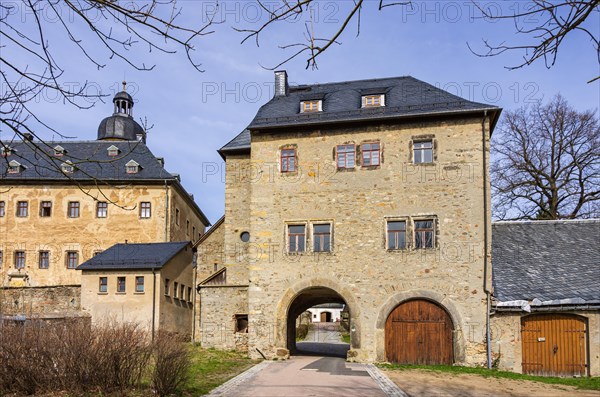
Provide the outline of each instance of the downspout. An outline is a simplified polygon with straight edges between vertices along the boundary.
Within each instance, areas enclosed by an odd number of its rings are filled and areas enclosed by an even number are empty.
[[[152,340],[154,340],[155,334],[155,325],[156,305],[156,275],[155,268],[152,268],[153,280],[153,293],[152,314]]]
[[[195,345],[195,339],[196,319],[196,297],[197,293],[196,288],[197,288],[196,284],[197,280],[197,251],[193,253],[193,297],[192,302],[193,306],[192,327],[192,331],[191,342]]]
[[[484,116],[482,122],[482,134],[483,156],[483,187],[484,221],[484,257],[483,288],[486,295],[486,338],[487,360],[487,365],[488,369],[492,369],[491,346],[490,314],[491,308],[491,292],[488,288],[488,253],[489,235],[488,230],[489,226],[488,215],[488,190],[487,186],[488,182],[487,173],[487,135],[486,130],[487,110],[484,110]]]
[[[169,192],[167,180],[165,180],[165,232],[165,242],[169,242],[168,230],[169,218]]]

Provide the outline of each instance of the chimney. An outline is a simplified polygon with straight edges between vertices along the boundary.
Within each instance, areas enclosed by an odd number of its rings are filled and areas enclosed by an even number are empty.
[[[282,71],[275,71],[275,97],[282,96],[287,96],[288,94],[289,89],[288,82],[288,76],[286,71],[284,70],[280,70]]]
[[[24,140],[31,141],[33,141],[33,135],[30,133],[24,133],[23,136]]]

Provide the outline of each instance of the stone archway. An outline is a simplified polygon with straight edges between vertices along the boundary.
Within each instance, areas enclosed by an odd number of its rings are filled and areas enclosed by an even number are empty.
[[[314,279],[304,280],[298,282],[289,288],[284,294],[278,305],[277,310],[276,345],[280,347],[284,347],[293,354],[295,350],[295,320],[298,315],[310,307],[323,303],[345,303],[350,314],[351,327],[351,338],[350,349],[359,349],[361,345],[361,321],[360,314],[356,300],[349,290],[343,287],[331,279],[319,278]]]
[[[452,333],[453,345],[453,356],[455,362],[460,362],[464,360],[465,356],[465,340],[462,328],[462,317],[455,304],[444,295],[433,291],[425,290],[413,290],[398,293],[389,297],[379,310],[376,322],[375,337],[376,359],[379,361],[385,361],[385,326],[388,318],[392,311],[405,302],[413,300],[428,300],[442,307],[448,314],[455,328]]]

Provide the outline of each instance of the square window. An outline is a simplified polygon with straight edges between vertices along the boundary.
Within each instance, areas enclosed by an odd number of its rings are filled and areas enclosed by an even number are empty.
[[[51,216],[52,208],[52,202],[50,201],[42,201],[40,205],[40,217],[49,217]]]
[[[17,209],[16,216],[19,217],[27,217],[28,215],[28,201],[18,201],[17,204]]]
[[[355,144],[350,144],[348,145],[339,145],[336,147],[337,165],[337,169],[350,169],[354,168],[355,164]]]
[[[50,252],[48,251],[40,251],[39,254],[39,268],[42,269],[47,269],[49,268],[49,264]]]
[[[107,277],[99,277],[99,293],[107,293],[108,289],[107,288]]]
[[[78,252],[76,251],[67,251],[67,262],[66,264],[68,269],[75,269],[78,265]]]
[[[313,252],[331,252],[331,224],[317,224],[313,226]]]
[[[292,253],[303,252],[305,251],[305,245],[306,237],[305,233],[306,227],[305,225],[288,225],[288,252]]]
[[[149,202],[141,202],[140,205],[140,218],[142,218],[146,219],[151,217],[151,203]]]
[[[434,162],[433,161],[433,140],[426,140],[428,141],[413,142],[413,154],[414,164],[430,163]]]
[[[5,201],[0,201],[0,217],[4,217],[5,215]]]
[[[361,145],[362,161],[362,167],[373,166],[380,166],[380,143],[366,143]]]
[[[15,254],[14,264],[16,269],[23,269],[25,268],[25,264],[26,258],[25,251],[16,251]]]
[[[406,221],[387,221],[387,246],[388,250],[400,250],[406,248]]]
[[[125,293],[126,291],[126,277],[117,277],[117,293]]]
[[[164,288],[164,295],[169,296],[170,288],[170,281],[169,279],[165,279]]]
[[[78,218],[80,215],[80,203],[76,201],[71,201],[69,202],[68,203],[68,209],[67,213],[69,218]]]
[[[97,202],[96,214],[97,218],[106,218],[107,216],[108,203],[106,202]]]
[[[135,281],[135,292],[138,293],[143,293],[144,291],[144,276],[136,276]]]
[[[415,221],[415,248],[419,249],[434,248],[435,244],[435,240],[434,219],[429,219],[427,220],[423,220]]]
[[[281,173],[288,172],[292,172],[296,171],[296,149],[282,149],[281,152]]]

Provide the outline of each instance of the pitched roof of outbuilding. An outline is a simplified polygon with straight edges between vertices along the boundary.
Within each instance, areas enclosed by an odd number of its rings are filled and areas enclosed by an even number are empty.
[[[568,220],[558,221],[498,222],[492,224],[492,256],[494,297],[501,302],[538,300],[539,304],[579,304],[600,303],[600,229],[600,220]]]
[[[149,243],[131,244],[117,244],[104,251],[78,266],[77,270],[112,270],[143,269],[160,269],[168,262],[180,252],[192,243],[186,242]]]
[[[290,86],[288,94],[274,97],[260,109],[248,128],[249,130],[283,127],[315,125],[319,124],[394,119],[405,117],[444,115],[481,112],[487,110],[493,112],[493,126],[501,110],[496,106],[474,102],[464,99],[411,76],[397,77],[321,84]],[[385,94],[385,106],[378,107],[362,108],[362,95]],[[322,99],[322,112],[300,113],[300,101]]]

